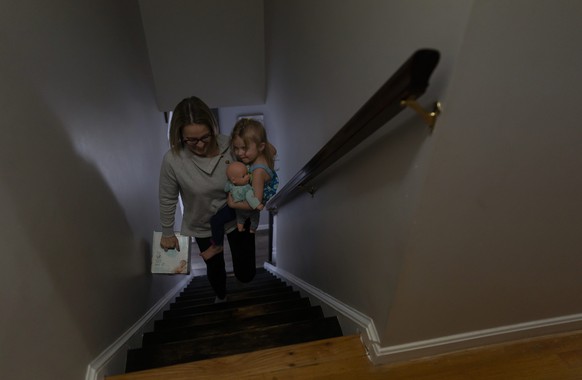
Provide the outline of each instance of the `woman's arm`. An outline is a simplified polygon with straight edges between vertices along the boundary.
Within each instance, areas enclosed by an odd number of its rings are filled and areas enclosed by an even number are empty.
[[[175,235],[174,232],[175,213],[179,194],[179,186],[175,174],[168,161],[164,158],[160,172],[159,183],[159,198],[160,220],[162,228],[162,237],[159,245],[165,250],[173,248],[180,249],[178,240]]]

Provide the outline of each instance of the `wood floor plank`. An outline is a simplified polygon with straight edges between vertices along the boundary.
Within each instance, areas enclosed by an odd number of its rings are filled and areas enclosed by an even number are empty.
[[[480,380],[484,379],[491,380],[551,380],[582,379],[582,371],[570,366],[558,355],[571,355],[582,347],[582,331],[562,334],[482,347],[413,361],[376,367],[377,370],[395,379],[436,380],[462,380],[469,379]]]
[[[576,350],[564,352],[559,353],[558,356],[568,367],[580,369],[581,373],[582,371],[582,349],[578,350]]]
[[[297,366],[285,369],[277,370],[273,370],[262,373],[260,377],[256,373],[242,379],[247,380],[259,378],[272,380],[273,379],[281,380],[302,379],[319,379],[350,380],[358,380],[362,378],[362,374],[370,375],[373,368],[373,366],[367,357],[361,351],[360,355],[345,359],[340,359],[329,361],[320,361],[309,365]]]

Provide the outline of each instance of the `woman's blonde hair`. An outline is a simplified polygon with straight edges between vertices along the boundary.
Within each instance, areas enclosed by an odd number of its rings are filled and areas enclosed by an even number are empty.
[[[265,147],[262,153],[264,156],[270,169],[274,170],[274,149],[268,140],[266,131],[262,123],[254,119],[246,118],[241,118],[235,125],[231,134],[231,145],[235,137],[239,137],[244,141],[245,145],[249,145],[251,143],[259,144],[264,143]]]
[[[214,144],[216,141],[216,137],[218,129],[218,124],[214,115],[210,108],[199,98],[193,96],[184,99],[176,106],[173,112],[170,125],[169,139],[171,150],[176,154],[183,148],[184,144],[182,137],[182,131],[184,127],[194,124],[200,124],[208,127],[211,138],[209,143]]]

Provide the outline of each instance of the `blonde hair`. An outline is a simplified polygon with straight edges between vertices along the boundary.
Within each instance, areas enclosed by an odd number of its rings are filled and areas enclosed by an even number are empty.
[[[262,123],[254,119],[243,118],[236,123],[231,134],[231,144],[235,137],[240,137],[246,145],[253,143],[257,145],[264,143],[265,147],[262,153],[265,158],[270,169],[274,170],[274,150],[268,140],[266,131]]]

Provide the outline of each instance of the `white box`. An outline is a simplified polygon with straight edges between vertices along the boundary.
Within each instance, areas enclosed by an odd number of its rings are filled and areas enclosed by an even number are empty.
[[[154,230],[152,246],[152,255],[151,272],[155,274],[159,273],[164,274],[190,274],[190,237],[181,235],[176,232],[180,247],[180,251],[173,249],[166,251],[160,246],[161,232],[155,231]]]

